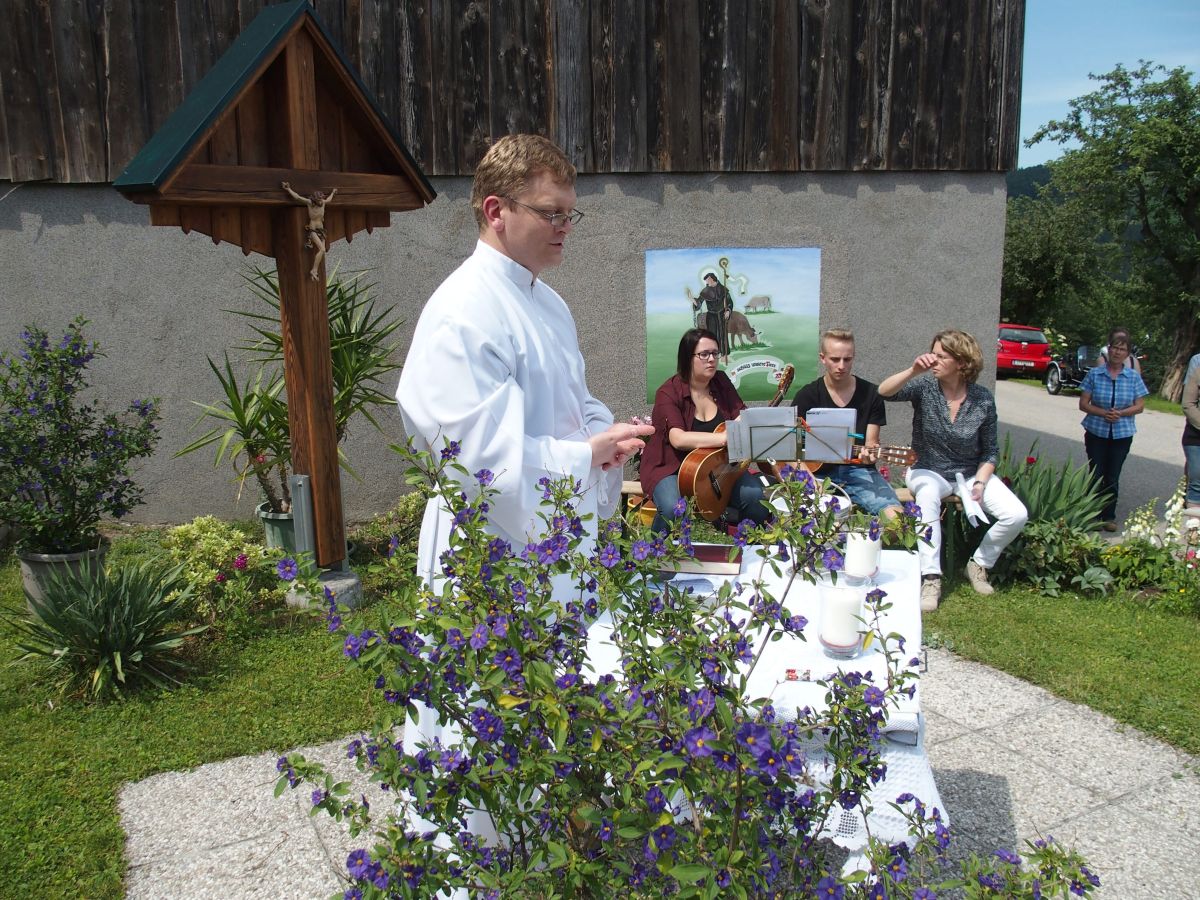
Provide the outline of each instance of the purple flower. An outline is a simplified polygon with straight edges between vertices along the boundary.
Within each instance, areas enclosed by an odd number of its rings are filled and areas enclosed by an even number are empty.
[[[676,502],[673,508],[673,514],[674,518],[681,518],[687,513],[687,502],[686,498],[681,496]]]
[[[644,560],[651,555],[652,549],[652,545],[648,542],[641,540],[635,540],[632,545],[631,549],[631,553],[634,559],[640,561]]]
[[[355,849],[349,854],[347,860],[347,869],[350,876],[356,879],[360,879],[365,877],[371,864],[370,857],[365,849]]]
[[[380,863],[376,862],[370,868],[367,876],[373,885],[380,890],[386,890],[389,882],[389,876]]]
[[[702,726],[692,729],[684,735],[684,744],[688,754],[694,758],[705,758],[711,756],[713,752],[710,742],[716,739],[715,733],[707,727]]]
[[[613,832],[613,824],[611,820],[607,818],[602,818],[601,825],[598,834],[599,839],[605,843],[611,839]]]
[[[881,531],[880,520],[873,517],[868,528],[868,534],[869,540],[874,541],[880,538]]]
[[[480,623],[474,629],[469,640],[469,646],[475,650],[482,650],[487,646],[489,639],[489,630],[486,623]]]
[[[493,663],[505,672],[511,677],[521,673],[523,666],[523,660],[514,648],[503,648],[497,652],[493,658]]]
[[[233,567],[238,570],[243,570],[247,567],[248,561],[248,556],[244,553],[240,553],[235,559],[233,563]]]
[[[936,893],[931,889],[920,887],[915,890],[913,894],[913,900],[936,900]]]
[[[884,701],[884,691],[873,685],[866,688],[864,692],[864,701],[871,707],[878,707],[882,705]]]
[[[360,888],[356,886],[345,889],[343,896],[343,900],[362,900],[362,892]]]
[[[842,569],[844,565],[844,560],[843,556],[836,548],[827,547],[822,555],[822,562],[825,568],[831,571],[837,571]]]
[[[441,456],[442,460],[447,461],[451,460],[457,457],[461,450],[461,446],[459,442],[455,441],[449,441],[446,447],[441,450]]]
[[[670,825],[662,825],[652,831],[652,838],[657,851],[660,853],[668,849],[674,845],[676,841],[676,833],[674,828]]]
[[[898,855],[893,857],[887,866],[886,871],[888,875],[894,883],[899,883],[904,881],[908,875],[908,871],[907,864],[903,857]]]
[[[449,628],[446,633],[447,643],[450,648],[454,650],[459,650],[466,646],[466,639],[458,628]]]
[[[771,741],[769,729],[764,725],[758,723],[746,722],[738,729],[737,740],[757,757],[771,748]]]
[[[620,559],[620,555],[616,547],[612,543],[608,543],[600,552],[597,558],[600,564],[606,568],[610,569],[619,563]]]
[[[285,581],[290,581],[295,579],[298,574],[298,566],[296,560],[290,557],[286,557],[277,563],[276,570],[279,578]]]
[[[829,898],[829,900],[841,900],[844,896],[844,888],[837,883],[836,879],[832,876],[827,876],[819,881],[816,886],[817,894],[816,896],[822,898]]]
[[[504,733],[504,725],[498,716],[490,711],[482,708],[478,708],[473,711],[471,718],[473,726],[479,739],[488,743],[495,741],[502,737]]]
[[[494,475],[490,470],[483,468],[476,472],[474,476],[481,487],[482,486],[489,486],[494,480]]]
[[[659,786],[653,785],[646,794],[646,801],[648,809],[653,813],[657,814],[662,812],[665,808],[666,804],[666,800],[664,795]]]

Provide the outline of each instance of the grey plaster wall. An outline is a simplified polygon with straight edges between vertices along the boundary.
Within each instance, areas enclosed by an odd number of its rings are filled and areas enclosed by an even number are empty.
[[[822,252],[821,325],[853,328],[858,335],[858,372],[876,380],[908,364],[939,327],[959,327],[978,335],[989,365],[982,380],[992,381],[1004,231],[1005,187],[1002,174],[591,176],[580,179],[578,205],[588,216],[572,235],[564,265],[545,276],[574,309],[593,392],[622,417],[645,412],[644,250],[691,246],[820,247]],[[0,181],[0,347],[11,351],[21,326],[33,322],[55,331],[80,312],[91,320],[90,333],[109,353],[93,364],[93,384],[116,406],[145,395],[161,397],[164,414],[160,451],[134,475],[147,487],[147,504],[133,517],[144,522],[180,522],[201,514],[250,517],[258,500],[250,484],[240,493],[227,466],[216,470],[205,451],[177,460],[172,454],[191,439],[196,410],[191,401],[215,401],[217,386],[205,362],[246,338],[246,328],[228,309],[251,305],[238,273],[246,263],[271,264],[199,235],[148,226],[148,212],[104,186],[11,185]],[[394,216],[392,226],[335,246],[329,258],[343,269],[370,268],[380,298],[395,305],[406,343],[425,298],[473,247],[476,232],[469,206],[469,179],[433,179],[440,197],[426,210]],[[345,450],[363,480],[342,479],[348,519],[363,519],[388,508],[402,492],[399,465],[386,444],[403,438],[396,414],[382,436],[362,422],[353,428]],[[896,406],[884,436],[889,444],[908,440],[910,417],[905,407]]]

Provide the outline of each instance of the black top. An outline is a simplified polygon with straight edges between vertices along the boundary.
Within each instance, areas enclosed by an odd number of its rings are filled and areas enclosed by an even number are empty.
[[[713,433],[719,425],[725,421],[725,417],[718,410],[712,419],[706,421],[696,417],[693,418],[691,431]]]
[[[813,408],[853,408],[856,412],[856,432],[865,437],[868,425],[886,425],[886,412],[883,400],[878,393],[877,385],[871,382],[856,376],[856,384],[854,392],[846,407],[842,407],[830,394],[823,378],[819,378],[800,388],[796,393],[792,402],[800,416],[806,416]]]

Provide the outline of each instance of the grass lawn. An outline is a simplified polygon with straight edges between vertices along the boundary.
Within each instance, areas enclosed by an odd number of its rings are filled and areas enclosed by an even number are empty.
[[[1066,699],[1086,705],[1194,754],[1200,754],[1200,657],[1194,650],[1200,643],[1200,619],[1163,612],[1128,599],[1087,599],[1072,595],[1049,597],[1025,588],[1007,588],[990,597],[980,597],[961,581],[925,621],[925,640],[943,644],[956,652],[1041,686]]]
[[[321,622],[295,615],[217,645],[203,661],[203,672],[183,688],[169,693],[141,695],[127,701],[92,707],[60,699],[52,689],[36,684],[30,664],[0,665],[0,715],[4,738],[0,743],[0,821],[4,822],[0,851],[8,872],[0,885],[0,897],[122,897],[124,836],[116,809],[119,786],[162,771],[177,770],[236,756],[324,741],[351,733],[371,720],[372,689],[343,664],[340,641],[329,635]],[[0,566],[0,604],[7,613],[24,608],[17,563],[8,555]],[[18,655],[10,626],[0,624],[0,662],[7,663]]]

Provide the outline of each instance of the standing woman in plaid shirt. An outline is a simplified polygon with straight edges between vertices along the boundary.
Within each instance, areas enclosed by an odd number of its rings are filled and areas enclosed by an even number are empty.
[[[1120,474],[1137,428],[1132,418],[1144,410],[1143,397],[1149,393],[1140,374],[1124,364],[1131,351],[1130,335],[1126,329],[1116,328],[1109,333],[1106,364],[1091,369],[1081,383],[1079,409],[1086,414],[1082,422],[1085,432],[1085,449],[1091,470],[1107,500],[1101,513],[1102,527],[1107,531],[1117,531],[1116,512]]]

